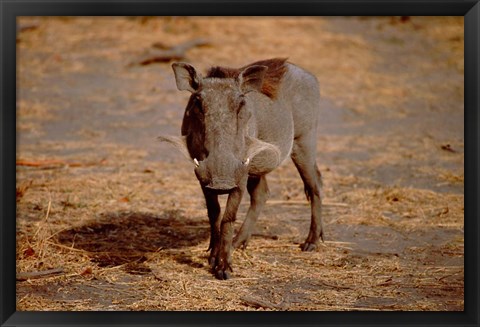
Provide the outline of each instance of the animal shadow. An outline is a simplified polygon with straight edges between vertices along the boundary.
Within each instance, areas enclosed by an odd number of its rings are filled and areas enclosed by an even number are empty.
[[[89,252],[93,261],[101,267],[110,267],[122,265],[127,272],[133,274],[145,274],[151,272],[147,265],[143,264],[147,259],[145,254],[159,251],[163,249],[178,249],[200,244],[209,237],[209,229],[208,222],[193,219],[182,216],[178,210],[164,212],[158,216],[142,213],[134,212],[104,213],[98,221],[86,225],[63,231],[57,235],[57,241],[64,245]]]

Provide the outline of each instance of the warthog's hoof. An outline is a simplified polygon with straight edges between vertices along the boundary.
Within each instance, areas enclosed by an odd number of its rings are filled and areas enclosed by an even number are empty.
[[[211,256],[209,258],[209,264],[215,277],[220,280],[226,280],[230,278],[230,272],[233,272],[233,269],[232,269],[230,264],[224,260],[217,257]]]
[[[230,273],[228,271],[224,270],[216,270],[215,273],[215,277],[220,280],[226,280],[230,278]]]
[[[305,242],[300,245],[301,250],[306,252],[315,251],[317,249],[317,245],[315,243]]]
[[[249,238],[239,238],[235,237],[235,239],[233,241],[233,247],[239,249],[245,250],[248,244],[249,240]]]
[[[213,272],[216,278],[220,280],[226,280],[230,278],[230,272],[233,272],[233,270],[229,264],[227,263],[223,263],[225,264],[220,264],[216,266],[213,268]]]

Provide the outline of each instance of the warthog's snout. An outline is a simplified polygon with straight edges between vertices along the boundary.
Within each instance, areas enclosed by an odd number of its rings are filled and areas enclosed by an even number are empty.
[[[242,161],[232,157],[228,158],[218,158],[214,159],[210,157],[202,161],[194,159],[195,169],[195,173],[201,184],[208,189],[219,191],[229,191],[239,186],[240,179],[248,173],[248,166],[250,159]]]
[[[230,180],[221,180],[215,179],[207,185],[205,187],[209,189],[222,192],[226,192],[231,190],[235,188],[237,186]]]

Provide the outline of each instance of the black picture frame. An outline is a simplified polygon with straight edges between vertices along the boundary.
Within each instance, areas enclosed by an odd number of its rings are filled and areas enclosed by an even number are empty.
[[[114,1],[55,1],[49,0],[13,1],[2,0],[0,4],[1,38],[0,52],[1,66],[1,84],[0,139],[1,143],[0,166],[1,195],[0,200],[1,217],[0,222],[1,261],[0,282],[0,326],[178,326],[262,326],[271,325],[284,326],[327,326],[392,325],[433,326],[447,325],[478,326],[480,321],[479,306],[479,239],[480,231],[478,221],[479,151],[478,147],[480,119],[479,112],[479,24],[480,6],[479,1],[437,0],[409,1],[322,1],[318,0],[312,1],[233,1],[192,1],[151,1],[120,0]],[[265,16],[316,15],[320,16],[339,15],[363,15],[374,16],[407,15],[431,16],[435,15],[465,16],[465,219],[465,310],[461,312],[273,312],[269,313],[247,312],[15,312],[15,227],[16,205],[15,197],[16,111],[16,16],[117,16],[169,15],[188,16]]]

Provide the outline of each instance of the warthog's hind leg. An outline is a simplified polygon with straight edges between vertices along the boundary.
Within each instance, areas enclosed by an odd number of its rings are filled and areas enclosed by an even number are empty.
[[[307,137],[301,137],[295,140],[291,156],[294,163],[303,181],[306,195],[311,204],[311,221],[309,233],[304,243],[300,244],[303,251],[312,251],[316,249],[319,239],[323,239],[324,232],[321,211],[321,175],[315,160],[316,141],[312,134]]]

